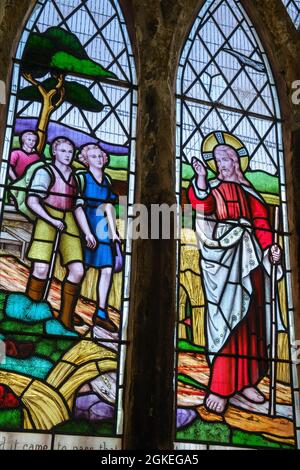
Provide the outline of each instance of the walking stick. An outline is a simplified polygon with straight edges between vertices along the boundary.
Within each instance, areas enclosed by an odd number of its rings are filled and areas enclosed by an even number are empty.
[[[60,230],[57,230],[56,236],[55,240],[53,253],[51,261],[47,278],[47,282],[45,290],[43,297],[43,301],[46,301],[49,293],[52,277],[52,276],[54,272],[56,257],[57,252],[59,244],[60,238],[61,233]]]
[[[276,416],[276,363],[275,363],[277,348],[277,319],[276,310],[277,270],[277,265],[272,263],[271,268],[271,339],[271,352],[270,357],[271,361],[270,370],[270,383],[269,406],[269,415]],[[279,208],[280,207],[276,206],[275,211],[275,225],[274,244],[278,245],[279,216]]]

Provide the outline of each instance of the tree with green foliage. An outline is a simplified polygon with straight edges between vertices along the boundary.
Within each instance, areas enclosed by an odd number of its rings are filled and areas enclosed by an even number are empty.
[[[21,70],[22,75],[31,85],[22,89],[19,94],[19,98],[25,101],[38,102],[43,103],[38,121],[38,130],[39,139],[38,152],[42,153],[45,147],[47,131],[51,115],[61,106],[63,102],[67,102],[81,109],[94,112],[101,112],[104,106],[93,95],[87,87],[74,81],[68,81],[65,77],[69,74],[78,74],[84,78],[117,78],[113,73],[108,71],[99,64],[89,58],[87,53],[77,37],[73,34],[59,27],[51,27],[43,33],[32,33],[29,37],[25,47]]]

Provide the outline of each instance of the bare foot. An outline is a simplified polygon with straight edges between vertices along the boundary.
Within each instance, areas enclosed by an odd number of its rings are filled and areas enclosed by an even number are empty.
[[[211,411],[215,412],[220,414],[223,413],[226,407],[227,403],[227,398],[223,398],[218,396],[211,393],[206,399],[205,404],[208,410]]]
[[[253,387],[248,387],[244,389],[243,389],[241,393],[245,398],[251,402],[261,404],[259,403],[264,403],[266,399],[265,397],[257,388]]]

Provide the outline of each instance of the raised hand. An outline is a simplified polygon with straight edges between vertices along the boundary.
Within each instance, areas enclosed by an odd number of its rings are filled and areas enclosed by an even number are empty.
[[[200,160],[195,157],[192,157],[192,165],[194,170],[198,176],[205,177],[206,179],[207,174],[207,170],[206,168]]]
[[[192,161],[192,165],[195,172],[197,176],[196,180],[198,188],[201,190],[206,190],[207,188],[207,170],[205,166],[200,160],[193,156]]]

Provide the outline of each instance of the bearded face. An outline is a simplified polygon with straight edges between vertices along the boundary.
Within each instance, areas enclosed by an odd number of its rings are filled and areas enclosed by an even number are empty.
[[[216,149],[215,155],[215,159],[216,161],[219,174],[224,181],[229,180],[231,180],[236,176],[235,165],[234,161],[231,159],[225,151],[217,150]]]

